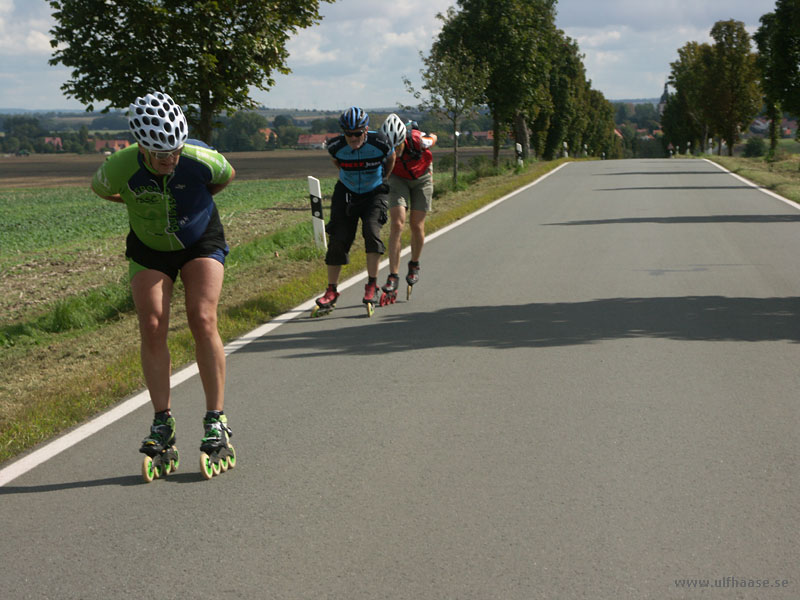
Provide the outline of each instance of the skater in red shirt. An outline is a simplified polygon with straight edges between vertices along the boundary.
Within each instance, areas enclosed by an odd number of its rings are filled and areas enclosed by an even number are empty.
[[[431,210],[433,191],[433,179],[432,170],[433,156],[430,148],[437,142],[437,135],[422,133],[415,122],[404,124],[397,115],[391,113],[384,123],[381,129],[395,147],[396,161],[388,180],[390,188],[389,205],[391,226],[388,249],[390,273],[386,283],[382,288],[385,293],[392,301],[396,295],[399,278],[398,274],[401,248],[401,234],[410,210],[411,253],[406,280],[408,284],[408,298],[412,287],[419,279],[419,262],[425,238],[424,225],[426,214]]]

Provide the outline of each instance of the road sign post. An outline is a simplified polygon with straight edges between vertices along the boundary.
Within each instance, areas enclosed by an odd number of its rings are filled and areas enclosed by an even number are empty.
[[[309,194],[311,207],[313,230],[315,243],[317,248],[327,249],[327,242],[323,214],[321,190],[319,180],[311,176],[308,176]]]

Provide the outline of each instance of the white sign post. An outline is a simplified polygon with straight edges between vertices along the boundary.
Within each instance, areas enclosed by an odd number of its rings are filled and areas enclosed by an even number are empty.
[[[317,248],[327,249],[327,242],[323,215],[321,189],[319,180],[311,176],[308,176],[309,194],[310,198],[314,239]]]

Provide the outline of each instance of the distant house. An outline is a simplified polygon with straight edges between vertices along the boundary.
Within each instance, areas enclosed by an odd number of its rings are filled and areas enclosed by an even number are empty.
[[[298,136],[297,147],[301,149],[325,149],[327,145],[327,140],[337,135],[333,133],[324,133],[322,134],[302,134]]]
[[[781,131],[785,137],[792,137],[796,134],[798,127],[798,121],[784,118],[781,122]]]
[[[624,136],[623,135],[619,130],[620,129],[614,129],[614,133],[618,138],[623,139]]]
[[[472,136],[477,140],[475,141],[484,142],[494,142],[494,132],[491,130],[488,131],[482,131],[472,132]]]
[[[268,128],[263,128],[258,131],[263,134],[266,142],[269,143],[274,140],[277,140],[277,135],[272,129]]]
[[[63,151],[63,143],[61,137],[44,137],[44,143],[52,145],[56,151]]]
[[[750,124],[750,131],[757,134],[764,134],[768,133],[770,120],[763,118],[757,118]]]
[[[99,152],[107,150],[114,152],[125,148],[131,145],[129,141],[118,139],[108,140],[94,139],[95,150]]]

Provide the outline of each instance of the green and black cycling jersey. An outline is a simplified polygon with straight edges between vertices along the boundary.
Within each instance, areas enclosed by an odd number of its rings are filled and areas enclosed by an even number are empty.
[[[120,195],[127,207],[131,229],[146,246],[158,251],[172,251],[189,247],[203,235],[215,210],[214,200],[207,186],[227,183],[232,175],[232,167],[225,157],[202,142],[190,139],[184,146],[178,163],[173,173],[166,175],[157,174],[147,166],[137,143],[108,157],[95,174],[91,188],[100,196]]]

